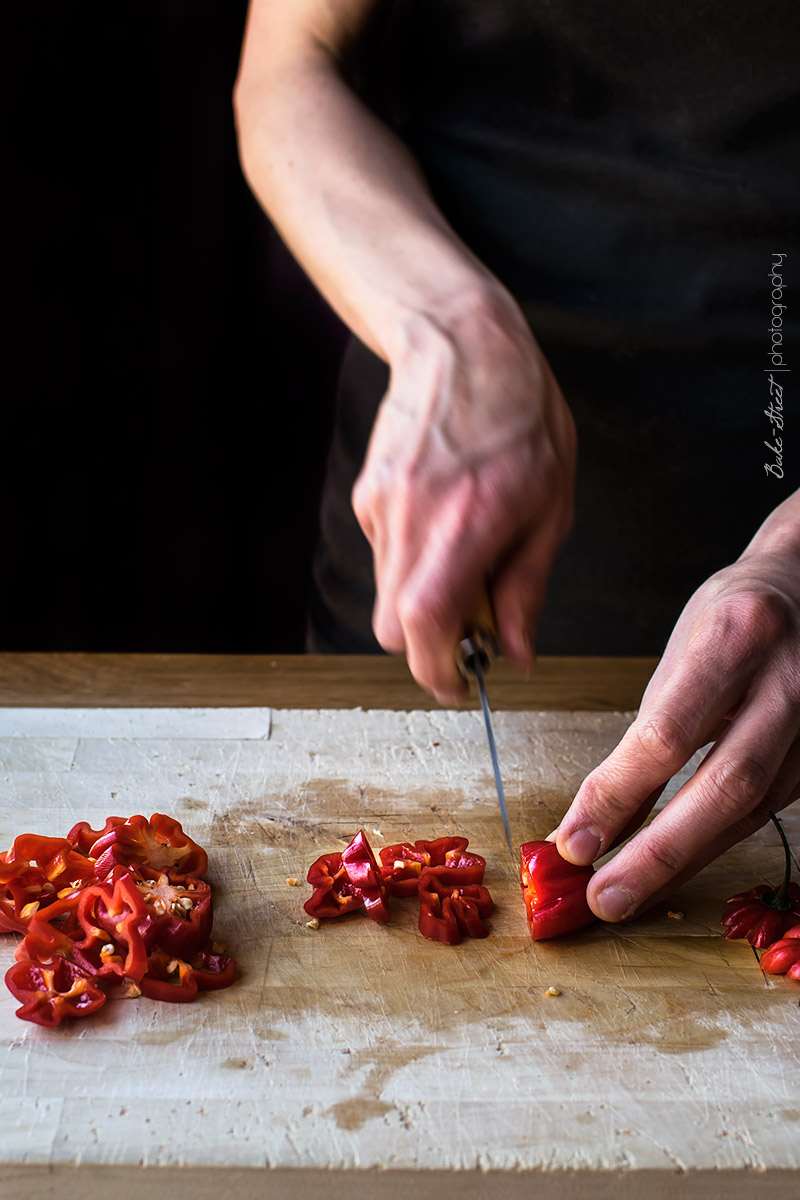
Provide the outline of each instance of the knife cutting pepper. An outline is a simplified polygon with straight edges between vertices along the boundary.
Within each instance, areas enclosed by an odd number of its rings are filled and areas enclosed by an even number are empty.
[[[541,940],[576,931],[593,923],[596,919],[587,902],[586,889],[593,872],[593,866],[575,866],[561,857],[554,842],[532,841],[521,845],[521,882],[531,937],[535,940]]]

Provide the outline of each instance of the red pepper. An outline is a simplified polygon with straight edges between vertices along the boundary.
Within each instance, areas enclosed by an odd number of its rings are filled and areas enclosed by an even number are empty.
[[[791,978],[800,981],[800,923],[787,930],[783,937],[771,945],[761,956],[759,965],[763,971],[770,974],[787,975]]]
[[[383,883],[377,860],[362,829],[352,840],[342,853],[342,866],[351,885],[361,893],[366,910],[372,919],[379,922],[386,922],[389,918],[389,911],[386,902],[386,889]]]
[[[790,849],[780,820],[772,813],[771,818],[777,829],[783,845],[785,858],[785,870],[783,883],[779,890],[763,884],[736,895],[729,900],[727,909],[721,922],[726,929],[725,937],[732,940],[745,939],[755,948],[765,949],[784,936],[787,930],[800,920],[800,885],[790,882],[792,865]]]
[[[575,866],[561,857],[554,842],[532,841],[521,846],[521,882],[531,936],[535,941],[558,936],[584,928],[596,920],[586,901],[586,889],[593,872],[593,866]]]
[[[104,827],[98,830],[93,829],[88,821],[80,821],[67,833],[66,837],[79,853],[88,857],[93,846],[98,840],[109,832],[116,826],[125,823],[125,818],[116,816],[109,816],[106,820]]]
[[[418,840],[413,843],[401,843],[383,847],[379,853],[381,864],[381,875],[390,895],[399,896],[417,895],[420,875],[425,868],[444,866],[456,868],[462,871],[462,883],[467,884],[481,884],[484,876],[486,862],[480,855],[465,853],[469,839],[459,837],[443,838],[431,840]]]
[[[82,887],[87,881],[94,879],[93,864],[75,852],[69,840],[24,833],[16,838],[10,850],[0,855],[0,931],[25,931],[34,913],[69,890]]]
[[[62,1020],[88,1016],[106,1003],[106,996],[101,987],[76,964],[57,954],[49,964],[26,960],[15,963],[6,973],[5,982],[12,994],[24,1003],[16,1012],[17,1017],[48,1027],[58,1026]]]
[[[46,963],[56,956],[70,954],[75,938],[81,936],[82,930],[76,914],[81,892],[73,891],[33,914],[26,930],[26,935],[15,951],[15,957],[19,962],[32,961]]]
[[[342,853],[334,853],[321,856],[309,868],[307,880],[315,890],[303,907],[309,915],[319,918],[334,918],[364,906],[374,920],[382,922],[389,919],[389,911],[386,902],[386,889],[382,880],[379,866],[363,831],[359,831]]]
[[[210,945],[192,956],[190,961],[199,990],[214,990],[226,988],[234,982],[236,967],[235,961],[228,955]]]
[[[90,856],[96,860],[95,871],[98,878],[103,878],[117,865],[147,865],[154,871],[175,871],[183,874],[202,875],[208,870],[208,857],[204,849],[187,835],[178,821],[163,814],[154,813],[148,821],[142,814],[133,816],[104,833],[90,848]]]
[[[494,905],[488,889],[481,885],[464,883],[462,872],[458,869],[442,866],[424,869],[420,877],[418,894],[420,899],[419,928],[424,937],[451,945],[460,943],[462,936],[481,938],[487,936],[489,931],[482,921],[492,913]]]
[[[147,944],[155,934],[157,922],[149,912],[130,871],[116,869],[110,879],[84,888],[78,902],[78,919],[86,936],[80,941],[75,941],[72,948],[73,957],[87,973],[113,981],[128,980],[138,984],[147,969]]]
[[[206,945],[211,933],[213,918],[211,891],[209,884],[193,876],[151,872],[145,867],[131,869],[133,878],[153,920],[155,930],[152,940],[168,954],[186,959]]]
[[[208,945],[187,961],[167,954],[159,948],[154,949],[148,957],[147,971],[140,983],[143,994],[149,998],[168,1002],[185,1003],[192,1001],[199,990],[215,990],[230,986],[234,981],[236,965],[232,958]]]
[[[320,856],[309,868],[307,879],[314,889],[312,896],[305,902],[304,909],[310,916],[320,918],[334,918],[363,907],[364,901],[361,892],[351,884],[343,867],[341,853],[336,852]]]
[[[156,948],[148,957],[146,974],[141,978],[140,985],[143,995],[151,999],[168,1002],[183,1003],[191,1002],[195,997],[198,990],[198,981],[191,964],[167,954],[163,950]]]

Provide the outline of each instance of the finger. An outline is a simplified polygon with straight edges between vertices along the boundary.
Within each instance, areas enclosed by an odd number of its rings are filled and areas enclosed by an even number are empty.
[[[614,750],[584,781],[558,831],[558,848],[561,855],[577,865],[588,864],[605,852],[653,790],[664,784],[688,762],[694,752],[709,741],[724,717],[746,692],[754,666],[733,639],[711,645],[708,631],[692,638],[670,672],[652,688],[637,717]]]
[[[527,535],[524,542],[513,552],[493,574],[491,590],[494,609],[503,654],[513,667],[523,671],[532,669],[535,663],[535,636],[539,618],[545,600],[547,583],[559,542],[556,523],[548,522]]]
[[[785,789],[794,783],[796,764],[786,760],[793,756],[799,721],[793,711],[784,707],[777,713],[773,680],[766,682],[690,779],[657,817],[592,878],[589,890],[590,906],[605,920],[620,920],[633,914],[662,889],[683,878],[692,863],[725,848],[734,829],[739,828],[732,841],[738,840],[752,828],[753,814],[766,803],[783,802]]]

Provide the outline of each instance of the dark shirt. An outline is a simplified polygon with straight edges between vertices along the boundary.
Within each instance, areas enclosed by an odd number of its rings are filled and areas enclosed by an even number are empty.
[[[799,301],[792,303],[792,279],[800,279],[800,5],[788,0],[765,6],[733,0],[654,4],[645,0],[599,3],[583,0],[414,0],[384,6],[366,49],[364,91],[416,153],[441,208],[458,233],[514,294],[551,365],[575,417],[579,439],[575,527],[554,568],[537,643],[540,653],[660,653],[688,596],[706,577],[736,558],[768,513],[800,484],[800,421],[794,396],[800,375]],[[360,650],[377,648],[368,626],[372,603],[371,556],[349,508],[349,495],[387,379],[387,368],[354,339],[343,364],[338,400],[338,421],[323,505],[312,624],[317,647]],[[768,416],[773,347],[794,372],[772,375],[785,386],[783,431]],[[775,436],[783,437],[782,479],[764,468],[776,462]],[[772,313],[775,282],[787,307]]]

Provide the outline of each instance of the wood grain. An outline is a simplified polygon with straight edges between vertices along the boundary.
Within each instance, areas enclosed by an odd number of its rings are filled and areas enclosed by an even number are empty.
[[[769,829],[735,848],[652,912],[626,927],[596,927],[556,943],[531,944],[497,809],[478,712],[295,711],[246,709],[0,711],[0,845],[22,830],[55,834],[81,817],[99,823],[110,812],[169,811],[209,848],[217,900],[215,933],[235,953],[242,971],[235,987],[184,1007],[139,1000],[111,1004],[93,1020],[49,1032],[15,1020],[10,997],[0,1000],[0,1194],[23,1200],[60,1197],[88,1184],[126,1200],[163,1185],[174,1200],[211,1200],[223,1189],[232,1199],[340,1197],[520,1200],[535,1194],[548,1200],[790,1197],[800,1193],[800,987],[764,976],[750,947],[721,938],[718,922],[724,896],[778,874],[780,853]],[[490,937],[450,949],[419,937],[413,901],[399,901],[385,929],[359,914],[309,931],[302,908],[308,889],[287,886],[318,854],[341,847],[361,825],[377,847],[395,840],[463,831],[488,859],[487,881],[498,903]],[[497,713],[497,735],[515,841],[547,833],[565,810],[580,780],[611,748],[631,719],[631,713]],[[11,964],[16,937],[0,938],[0,970]],[[800,843],[800,810],[785,813],[789,837]]]
[[[381,708],[397,710],[438,709],[438,704],[413,681],[404,659],[385,656],[276,656],[81,654],[0,654],[0,706],[91,706],[269,705],[284,708]],[[502,662],[493,669],[489,683],[493,708],[510,710],[576,710],[615,711],[635,708],[658,660],[653,658],[608,658],[542,657],[530,680],[514,675]]]

